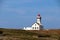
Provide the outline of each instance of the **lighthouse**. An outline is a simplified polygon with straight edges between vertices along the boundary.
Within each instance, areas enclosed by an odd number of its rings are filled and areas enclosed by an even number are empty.
[[[42,24],[41,23],[41,17],[39,13],[37,16],[37,18],[36,22],[32,25],[32,29],[35,30],[42,30],[43,28]]]
[[[39,13],[37,16],[37,22],[40,26],[41,24],[41,17]]]
[[[33,23],[31,27],[27,27],[25,28],[24,26],[24,30],[43,30],[43,26],[41,22],[41,17],[39,13],[36,18],[36,22],[34,24]]]

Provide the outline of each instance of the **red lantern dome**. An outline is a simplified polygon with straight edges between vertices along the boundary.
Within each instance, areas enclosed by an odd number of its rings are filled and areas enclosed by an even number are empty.
[[[40,14],[36,15],[39,16],[40,16]]]
[[[38,19],[41,19],[41,17],[39,13],[37,16]]]

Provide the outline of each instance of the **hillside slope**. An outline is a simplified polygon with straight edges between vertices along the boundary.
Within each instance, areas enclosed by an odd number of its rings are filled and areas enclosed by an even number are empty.
[[[28,31],[17,29],[2,29],[1,27],[0,32],[0,40],[60,40],[60,30],[44,30],[34,31],[30,30],[32,31]]]

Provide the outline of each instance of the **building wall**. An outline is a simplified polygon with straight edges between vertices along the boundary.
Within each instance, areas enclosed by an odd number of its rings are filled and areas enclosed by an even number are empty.
[[[39,28],[40,26],[36,23],[32,25],[32,30],[41,30]]]

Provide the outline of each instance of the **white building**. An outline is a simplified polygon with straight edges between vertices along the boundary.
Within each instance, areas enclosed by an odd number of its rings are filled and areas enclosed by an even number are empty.
[[[37,19],[36,23],[34,23],[31,27],[27,27],[25,28],[24,26],[24,30],[42,30],[43,28],[42,24],[41,23],[41,17],[39,13],[37,16]]]

